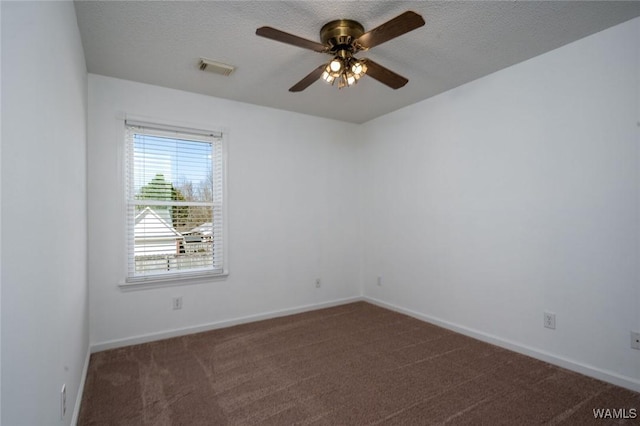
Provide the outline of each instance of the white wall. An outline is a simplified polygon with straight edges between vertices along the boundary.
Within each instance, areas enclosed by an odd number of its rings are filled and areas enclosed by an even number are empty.
[[[160,337],[234,320],[312,305],[334,302],[360,295],[356,184],[356,147],[348,141],[354,125],[90,74],[89,79],[89,137],[88,160],[89,210],[89,254],[91,341],[97,349]],[[125,278],[125,221],[122,179],[123,113],[227,130],[229,147],[228,168],[229,276],[226,280],[124,292],[119,286]],[[173,296],[183,296],[183,310],[172,311]],[[315,277],[322,278],[322,288],[315,289]]]
[[[640,390],[640,352],[630,349],[630,330],[640,330],[639,248],[640,234],[639,132],[640,19],[636,19],[365,124],[360,153],[361,167],[365,296],[485,338],[569,364]],[[557,314],[557,330],[543,329],[542,320],[545,309]],[[378,275],[383,276],[383,286],[375,285]]]
[[[2,424],[9,426],[70,424],[89,345],[87,302],[86,209],[86,139],[87,75],[73,2],[2,2],[2,157],[1,161],[2,227],[1,263],[2,267],[1,345],[2,351]],[[63,420],[60,416],[60,391],[64,382],[67,388],[67,413]]]
[[[2,320],[1,309],[0,310],[0,425],[2,420],[2,396],[1,392],[2,374],[1,369],[2,371],[2,338],[1,340]],[[0,173],[0,241],[2,241],[2,229],[1,225],[2,221],[2,192],[1,190],[2,186],[1,171]],[[0,166],[2,163],[1,157],[2,145],[2,113],[1,100],[0,103]],[[0,101],[2,98],[2,63],[1,46],[0,49]],[[1,243],[0,246],[0,308],[1,308],[2,282]],[[2,21],[2,9],[0,6],[0,24]],[[2,44],[2,35],[0,29],[0,47]]]

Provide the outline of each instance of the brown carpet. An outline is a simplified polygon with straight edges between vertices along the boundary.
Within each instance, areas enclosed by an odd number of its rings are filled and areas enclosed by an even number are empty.
[[[640,420],[640,394],[565,370],[367,303],[361,302],[347,305],[97,353],[91,356],[78,425],[289,425],[371,425],[481,424],[494,425],[542,424],[595,425],[624,423],[637,424]],[[628,417],[637,412],[636,419],[594,419],[593,409],[624,409]]]

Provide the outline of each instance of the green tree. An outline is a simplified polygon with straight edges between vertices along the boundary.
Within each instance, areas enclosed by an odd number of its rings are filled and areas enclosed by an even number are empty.
[[[157,173],[148,184],[141,187],[140,191],[136,199],[146,200],[145,199],[165,201],[171,201],[172,197],[172,192],[173,186],[171,182],[166,181],[163,174]]]
[[[139,193],[136,198],[140,200],[173,201],[185,201],[186,199],[179,189],[175,188],[173,184],[165,179],[164,174],[157,173],[152,180],[141,188]],[[183,232],[189,228],[189,206],[152,206],[153,210],[166,220],[171,219],[171,225],[178,231]],[[138,206],[141,211],[147,206]]]

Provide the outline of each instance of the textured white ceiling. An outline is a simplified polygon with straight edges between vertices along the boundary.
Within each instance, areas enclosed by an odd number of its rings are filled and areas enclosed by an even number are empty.
[[[640,15],[640,2],[592,1],[493,2],[489,1],[447,2],[365,1],[197,1],[183,2],[161,1],[75,1],[77,17],[89,72],[345,121],[361,123],[432,96]],[[393,90],[366,76],[354,87],[339,90],[319,80],[301,93],[289,93],[288,89],[320,64],[329,60],[329,56],[255,36],[255,30],[261,26],[270,26],[319,42],[319,29],[328,21],[342,18],[358,20],[368,31],[407,10],[412,10],[422,15],[426,22],[425,26],[358,55],[369,58],[408,78],[410,83],[398,90]],[[200,56],[236,66],[236,71],[228,77],[200,71],[197,66]]]

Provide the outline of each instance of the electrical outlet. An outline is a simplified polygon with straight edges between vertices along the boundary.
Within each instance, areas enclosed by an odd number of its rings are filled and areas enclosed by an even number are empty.
[[[320,288],[321,286],[321,282],[320,278],[316,278],[315,282],[315,286],[316,288]]]
[[[556,328],[556,315],[553,313],[548,312],[544,312],[544,326],[545,328],[554,329]]]
[[[638,350],[640,350],[640,332],[631,332],[631,348]]]
[[[183,305],[182,301],[182,297],[181,296],[179,297],[174,297],[172,302],[173,310],[178,310],[182,309],[182,305]]]
[[[61,389],[60,396],[60,406],[61,412],[60,410],[61,416],[61,420],[64,420],[66,413],[66,384],[63,384]]]
[[[382,286],[383,277],[382,276],[378,276],[377,279],[377,284],[378,286]]]

